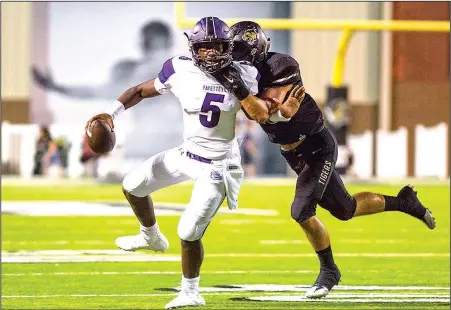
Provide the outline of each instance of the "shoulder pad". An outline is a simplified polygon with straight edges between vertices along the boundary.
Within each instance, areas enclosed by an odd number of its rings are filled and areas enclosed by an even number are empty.
[[[159,74],[158,75],[160,82],[164,84],[175,72],[174,66],[173,63],[173,58],[170,58],[164,63],[162,68]]]
[[[298,63],[295,59],[288,55],[280,54],[275,55],[269,59],[268,64],[270,68],[271,81],[268,86],[281,86],[293,84],[297,82],[302,81]]]

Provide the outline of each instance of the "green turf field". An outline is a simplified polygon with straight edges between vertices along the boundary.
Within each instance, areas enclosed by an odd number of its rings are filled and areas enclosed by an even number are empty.
[[[240,208],[275,210],[274,215],[242,214],[217,214],[204,237],[205,255],[200,284],[206,291],[202,294],[207,303],[206,309],[411,309],[449,309],[450,266],[449,261],[450,198],[449,186],[416,186],[420,199],[432,210],[437,222],[437,228],[431,232],[419,221],[400,213],[389,213],[357,218],[344,223],[336,220],[326,211],[318,209],[318,214],[329,230],[336,261],[342,272],[342,283],[325,299],[317,302],[293,301],[254,301],[247,299],[252,297],[277,298],[301,298],[307,285],[311,285],[317,276],[318,262],[301,230],[290,218],[290,206],[294,191],[294,186],[243,185],[240,197]],[[176,232],[179,216],[160,216],[157,221],[171,244],[169,250],[163,254],[143,252],[131,254],[117,250],[113,241],[119,236],[136,233],[139,227],[133,216],[31,216],[2,214],[2,257],[54,259],[49,263],[2,263],[2,309],[160,309],[175,296],[181,278],[179,257],[180,245]],[[123,200],[119,185],[79,186],[65,186],[2,186],[2,201],[71,201],[78,202]],[[189,199],[191,184],[164,189],[153,196],[156,202],[186,203]],[[350,192],[371,191],[395,195],[401,186],[349,185]],[[90,262],[63,262],[72,259],[76,261],[85,259]],[[122,262],[109,262],[113,258],[118,258]]]

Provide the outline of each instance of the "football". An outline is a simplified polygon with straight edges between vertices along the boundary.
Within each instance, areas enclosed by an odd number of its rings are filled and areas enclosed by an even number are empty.
[[[92,151],[98,154],[105,155],[111,152],[115,145],[116,139],[114,131],[112,131],[108,123],[103,120],[97,119],[92,122],[89,128],[89,132],[87,131],[85,132],[88,144]]]

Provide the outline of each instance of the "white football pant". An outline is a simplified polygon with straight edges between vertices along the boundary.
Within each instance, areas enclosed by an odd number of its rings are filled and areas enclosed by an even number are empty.
[[[157,190],[191,179],[195,180],[191,198],[179,221],[178,234],[181,239],[187,241],[194,241],[200,239],[225,198],[227,197],[229,208],[234,210],[237,206],[238,192],[242,182],[244,173],[242,168],[238,145],[237,142],[229,153],[227,157],[221,160],[215,160],[210,163],[201,162],[197,156],[187,157],[187,150],[182,146],[167,150],[152,156],[125,176],[123,183],[124,189],[134,196],[144,197]]]

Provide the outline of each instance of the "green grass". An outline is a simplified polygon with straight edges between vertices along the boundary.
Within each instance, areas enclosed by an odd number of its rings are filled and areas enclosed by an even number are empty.
[[[347,222],[339,222],[327,212],[319,208],[317,213],[329,230],[336,261],[342,272],[342,285],[425,286],[450,286],[449,248],[450,206],[449,186],[418,186],[419,197],[425,205],[431,208],[437,220],[437,228],[431,232],[419,221],[404,214],[393,212],[357,218]],[[313,253],[300,228],[290,217],[290,206],[294,193],[294,186],[260,186],[245,184],[240,194],[240,208],[274,209],[280,213],[276,216],[217,214],[203,240],[205,248],[205,259],[202,267],[201,286],[241,284],[282,284],[287,285],[312,284],[317,275],[318,267],[317,257],[284,256],[280,257],[223,257],[226,253],[249,254],[302,254]],[[2,264],[2,309],[162,309],[173,297],[175,293],[157,289],[177,287],[180,281],[180,262],[99,262],[95,263],[50,263]],[[137,221],[132,217],[41,217],[2,215],[2,251],[115,249],[114,241],[118,236],[137,233]],[[271,295],[300,295],[295,292],[235,292],[204,294],[208,309],[236,309],[240,308],[279,309],[425,309],[449,309],[449,303],[336,303],[256,302],[231,300],[231,298]],[[55,200],[94,201],[123,200],[119,185],[85,186],[79,185],[46,187],[2,186],[2,200]],[[165,255],[179,255],[180,247],[176,232],[179,216],[158,217],[159,224],[172,245]],[[155,201],[185,203],[190,198],[191,186],[182,185],[158,191],[153,197]],[[437,253],[442,255],[427,257],[347,257],[343,254],[360,253]],[[398,192],[399,186],[353,185],[348,187],[351,193],[370,191],[394,195]],[[297,240],[299,244],[263,244],[261,240]],[[243,274],[213,273],[219,271],[249,271]],[[158,296],[110,296],[109,295],[158,294]],[[149,272],[174,272],[171,274],[135,274]],[[335,290],[331,296],[350,292]],[[4,296],[20,296],[17,298],[4,298]],[[73,294],[90,295],[74,297]]]

